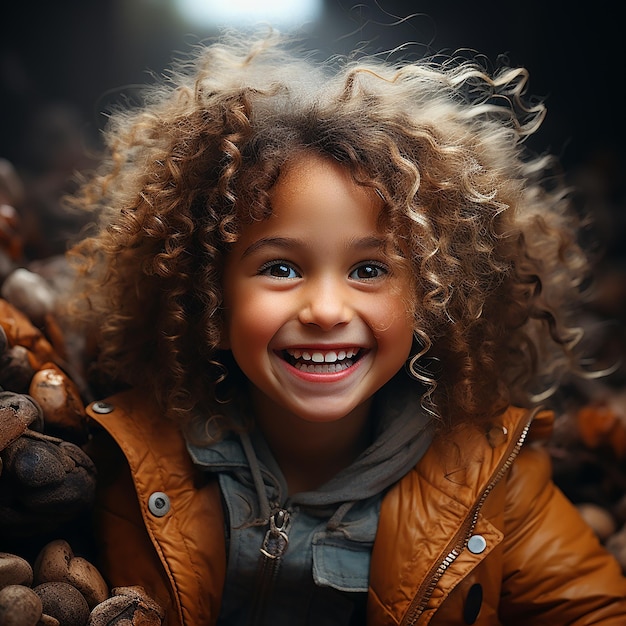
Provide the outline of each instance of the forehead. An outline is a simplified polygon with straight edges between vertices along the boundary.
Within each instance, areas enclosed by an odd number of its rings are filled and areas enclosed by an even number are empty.
[[[303,228],[308,223],[324,221],[328,228],[340,224],[344,225],[350,223],[356,229],[378,230],[378,223],[383,203],[374,189],[356,183],[347,167],[330,158],[311,153],[304,153],[288,163],[283,169],[276,183],[269,192],[272,214],[269,220],[275,227],[280,223],[286,226],[300,224]]]

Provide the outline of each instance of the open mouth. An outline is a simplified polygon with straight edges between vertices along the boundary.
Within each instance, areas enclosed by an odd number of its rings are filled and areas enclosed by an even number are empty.
[[[282,356],[287,362],[300,371],[307,373],[314,373],[325,374],[341,372],[351,367],[363,356],[364,352],[362,348],[354,347],[336,350],[318,350],[296,349],[287,349],[282,351]]]

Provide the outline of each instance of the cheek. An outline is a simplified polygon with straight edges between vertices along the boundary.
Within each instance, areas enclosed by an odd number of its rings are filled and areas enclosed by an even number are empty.
[[[376,316],[376,333],[379,343],[379,347],[391,356],[397,358],[398,361],[403,361],[409,356],[413,341],[413,317],[406,309],[406,302],[399,298],[389,298],[386,304],[378,309]]]
[[[231,349],[240,350],[249,350],[260,346],[264,348],[276,332],[280,324],[277,314],[277,308],[272,298],[263,297],[252,293],[238,293],[229,298],[228,304],[229,308],[225,315],[227,333]]]

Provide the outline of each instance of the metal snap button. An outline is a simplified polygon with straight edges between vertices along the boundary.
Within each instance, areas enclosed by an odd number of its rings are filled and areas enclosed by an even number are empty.
[[[482,535],[474,535],[468,540],[467,549],[474,554],[480,554],[486,549],[487,545],[486,541]]]
[[[113,412],[114,408],[112,404],[105,402],[101,401],[97,401],[92,404],[92,409],[94,413],[101,414],[107,414]]]
[[[153,515],[157,517],[164,517],[170,510],[171,506],[169,497],[163,492],[155,492],[150,495],[148,502],[148,508]]]

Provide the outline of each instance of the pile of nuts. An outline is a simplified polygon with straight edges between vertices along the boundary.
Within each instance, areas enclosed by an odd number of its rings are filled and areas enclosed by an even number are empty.
[[[64,534],[75,519],[88,515],[95,496],[96,468],[82,447],[87,437],[85,406],[78,386],[64,368],[63,347],[59,342],[60,334],[52,332],[57,342],[54,346],[42,330],[31,323],[30,317],[4,299],[0,299],[0,625],[5,626],[162,626],[164,615],[162,608],[151,599],[142,587],[122,587],[109,589],[98,569],[86,558],[75,554],[68,539],[61,537],[46,541],[34,557],[15,548],[34,547],[44,538],[56,533]],[[54,329],[54,320],[48,317],[45,328]]]
[[[66,540],[55,540],[46,545],[39,554],[33,566],[23,558],[9,553],[0,553],[0,623],[4,626],[108,626],[116,624],[151,626],[161,626],[164,612],[140,587],[128,587],[114,588],[111,594],[101,574],[88,560],[75,555]]]

